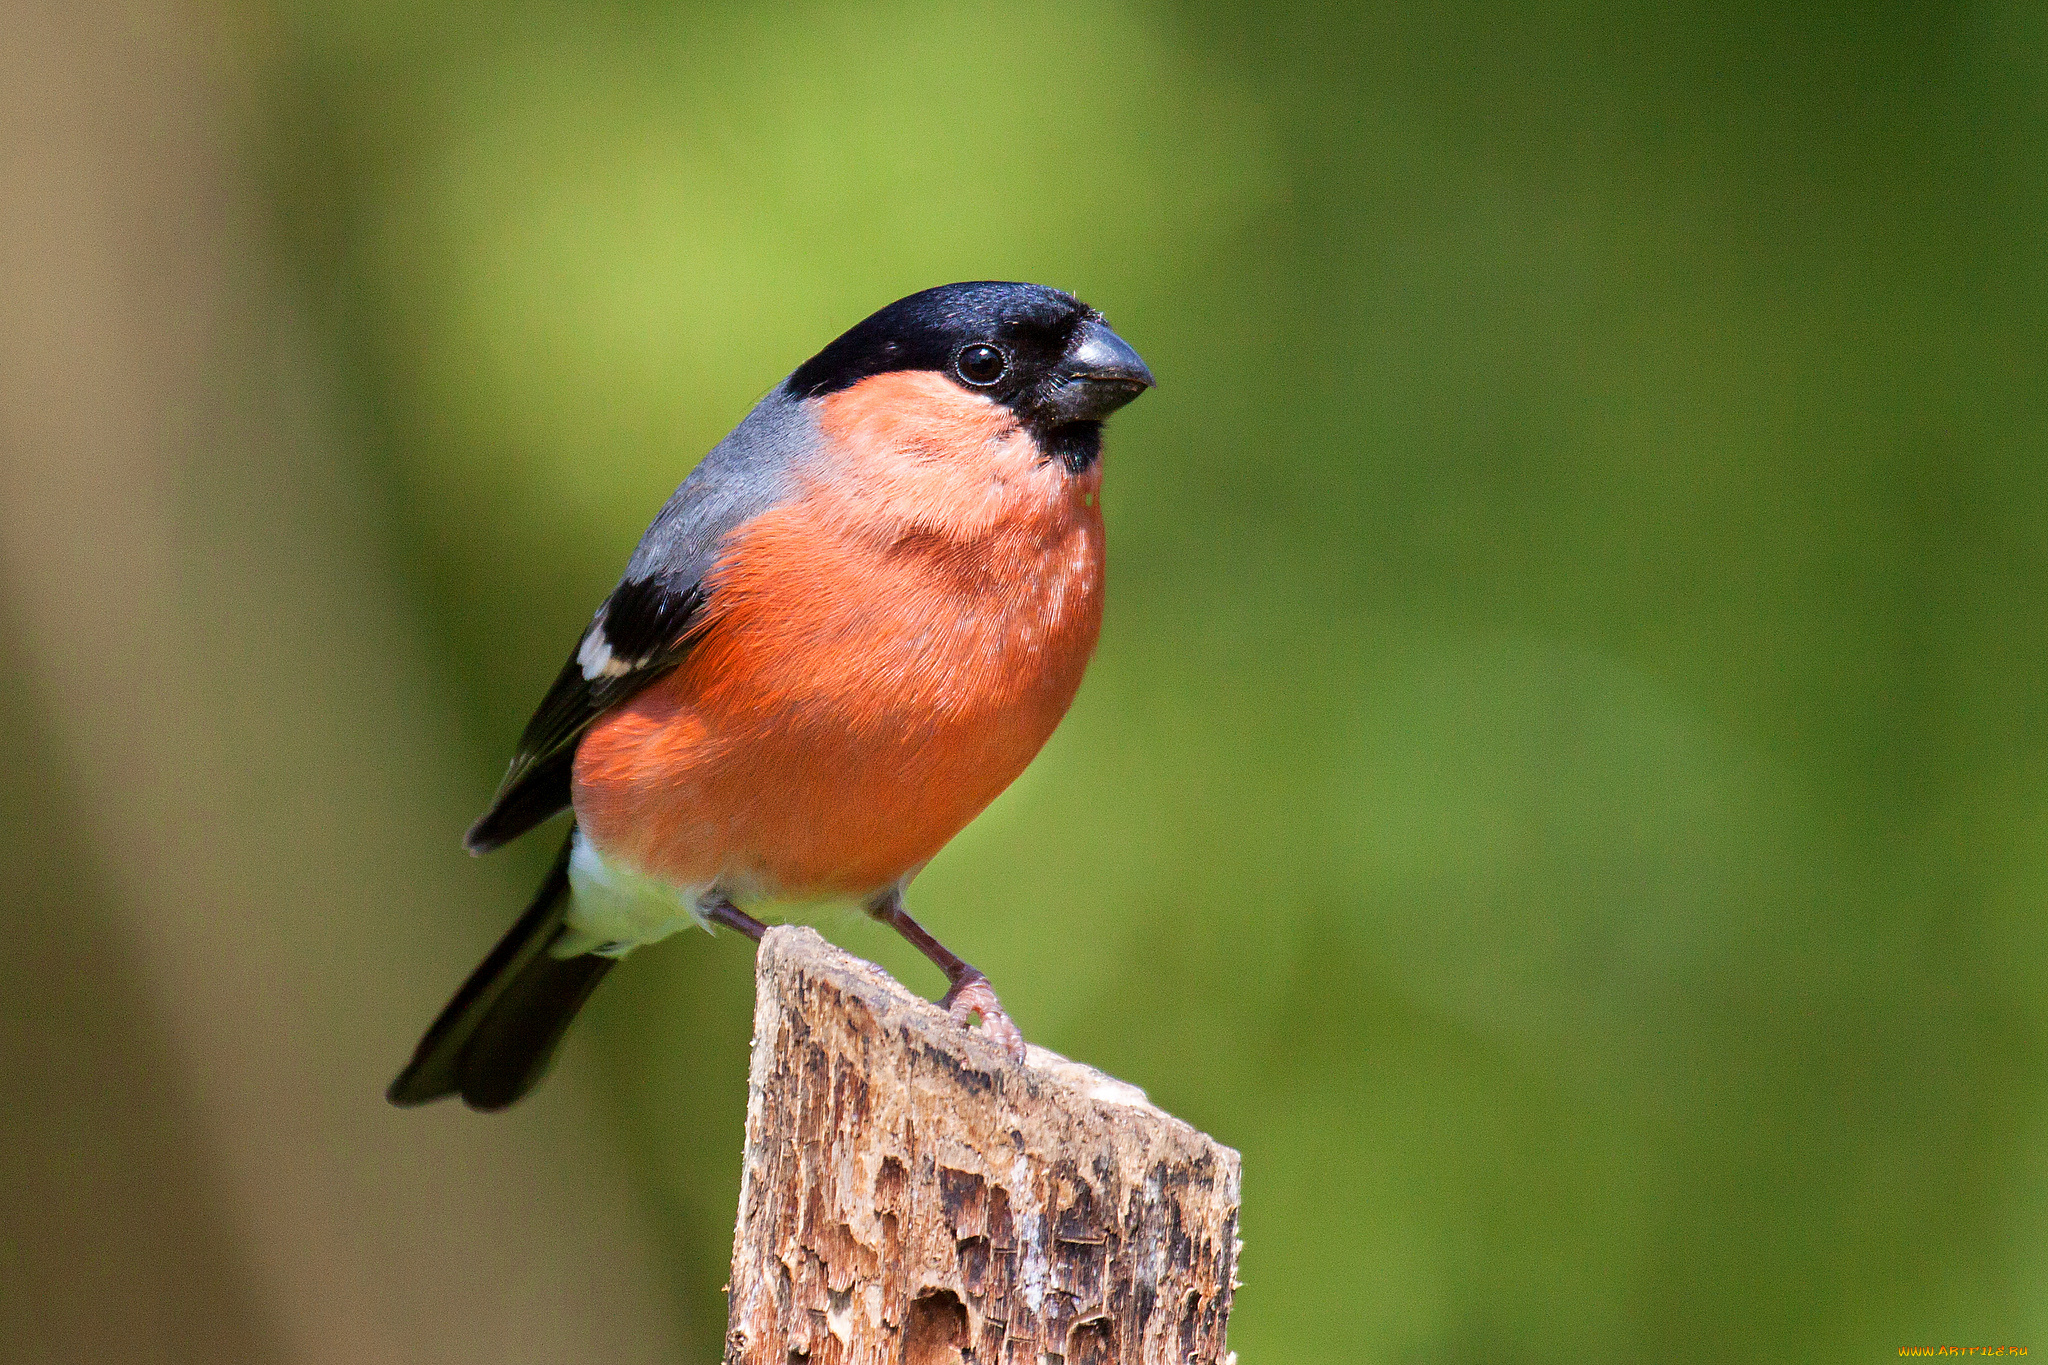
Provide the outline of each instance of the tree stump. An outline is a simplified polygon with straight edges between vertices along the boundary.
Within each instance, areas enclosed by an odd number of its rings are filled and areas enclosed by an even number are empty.
[[[729,1296],[728,1365],[1231,1365],[1225,1325],[1236,1282],[1239,1155],[1150,1105],[1140,1090],[1035,1047],[1021,1066],[871,965],[836,949],[807,928],[772,928],[759,947],[744,1174]]]

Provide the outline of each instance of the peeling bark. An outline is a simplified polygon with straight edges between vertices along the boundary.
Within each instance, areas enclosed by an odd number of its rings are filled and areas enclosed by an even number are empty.
[[[875,968],[832,947],[807,928],[774,928],[760,945],[744,1176],[732,1273],[727,1365],[1231,1365],[1224,1340],[1238,1254],[1239,1155],[1150,1105],[1137,1089],[1035,1047],[1022,1067]]]

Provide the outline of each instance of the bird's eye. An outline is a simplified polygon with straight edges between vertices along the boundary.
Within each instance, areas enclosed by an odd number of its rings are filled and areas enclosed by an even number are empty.
[[[956,369],[962,379],[973,385],[986,386],[994,383],[1001,378],[1008,365],[1002,352],[994,346],[978,343],[964,347],[956,358]]]

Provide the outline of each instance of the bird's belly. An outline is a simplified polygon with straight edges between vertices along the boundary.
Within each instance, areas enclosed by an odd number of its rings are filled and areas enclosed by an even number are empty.
[[[986,549],[969,571],[919,554],[853,566],[827,558],[756,592],[745,578],[724,584],[714,622],[677,671],[592,728],[577,751],[574,793],[579,825],[608,857],[674,886],[714,886],[735,898],[862,896],[913,874],[1019,774],[1051,734],[1074,695],[1098,631],[1101,610],[1099,521],[1049,541],[1034,537],[993,563]]]

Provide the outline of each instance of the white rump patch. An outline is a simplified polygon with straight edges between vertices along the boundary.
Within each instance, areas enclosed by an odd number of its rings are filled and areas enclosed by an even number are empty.
[[[636,947],[655,942],[693,923],[709,931],[711,926],[699,901],[711,891],[709,886],[675,887],[607,859],[580,829],[574,835],[568,873],[572,894],[565,920],[570,930],[552,951],[562,958],[595,951],[618,958]]]

